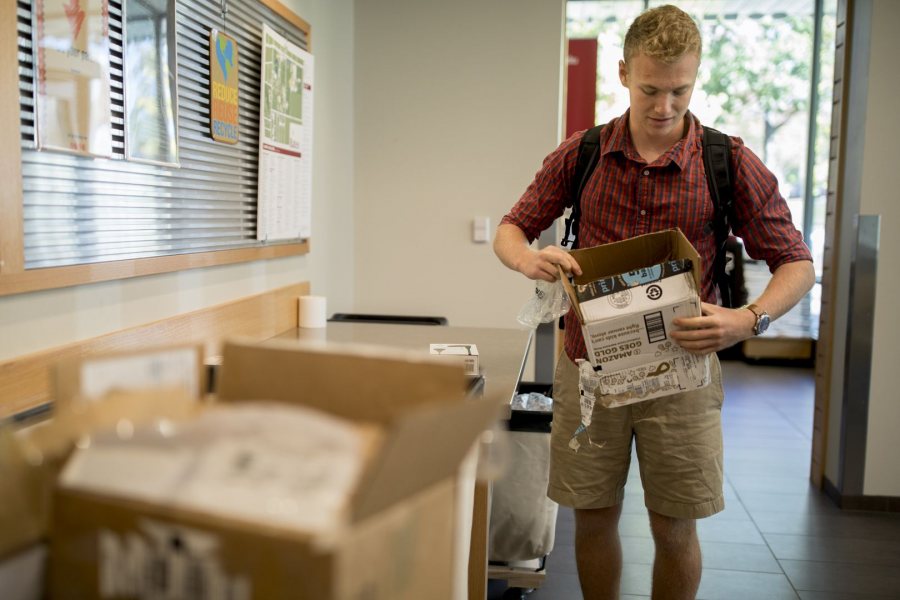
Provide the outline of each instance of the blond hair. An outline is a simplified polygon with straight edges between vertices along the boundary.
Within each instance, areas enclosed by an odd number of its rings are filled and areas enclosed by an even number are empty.
[[[648,10],[638,16],[628,29],[624,44],[624,58],[626,63],[639,52],[666,63],[673,63],[686,54],[693,53],[699,57],[702,49],[701,35],[695,21],[686,13],[673,5],[665,5]]]

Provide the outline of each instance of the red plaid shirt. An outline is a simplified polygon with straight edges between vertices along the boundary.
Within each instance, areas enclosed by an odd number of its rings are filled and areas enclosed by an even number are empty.
[[[688,134],[650,165],[638,154],[631,139],[627,113],[613,120],[603,129],[599,161],[582,194],[579,247],[585,248],[675,227],[680,228],[703,259],[702,296],[705,302],[715,303],[717,296],[714,285],[713,262],[715,254],[715,235],[711,226],[714,213],[714,204],[709,191],[702,156],[702,126],[697,118],[688,112]],[[811,255],[794,225],[787,205],[778,190],[777,180],[754,153],[744,146],[741,139],[732,137],[732,163],[735,180],[733,233],[743,239],[748,255],[755,259],[765,260],[771,271],[788,262],[811,260]],[[564,212],[566,201],[575,190],[574,174],[579,144],[584,134],[583,130],[574,134],[549,155],[521,198],[500,222],[517,225],[532,242]],[[570,359],[585,358],[585,347],[577,319],[571,311],[566,317],[565,349]]]

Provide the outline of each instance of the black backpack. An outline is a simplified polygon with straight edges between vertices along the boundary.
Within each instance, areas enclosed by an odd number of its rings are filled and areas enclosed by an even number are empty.
[[[730,277],[726,272],[726,249],[729,239],[734,196],[732,169],[730,157],[731,144],[730,137],[715,129],[704,126],[702,140],[702,153],[708,185],[715,207],[713,221],[709,224],[716,236],[716,253],[714,267],[715,282],[719,289],[723,306],[732,308],[746,301],[746,292],[743,288],[743,281],[736,281],[735,276],[739,274],[741,257],[739,252],[733,252],[734,268]],[[577,181],[576,193],[571,196],[567,205],[571,210],[570,216],[565,219],[566,232],[560,244],[565,247],[571,244],[571,249],[577,248],[577,240],[581,211],[580,199],[585,186],[598,162],[600,151],[600,138],[604,125],[599,125],[588,130],[583,137],[578,150],[575,176],[573,181]]]

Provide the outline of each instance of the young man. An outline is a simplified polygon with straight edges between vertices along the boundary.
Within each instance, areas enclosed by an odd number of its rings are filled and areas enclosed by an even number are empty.
[[[672,337],[687,350],[711,357],[712,383],[701,390],[617,408],[595,407],[589,437],[604,442],[574,451],[567,444],[580,421],[578,369],[573,362],[587,355],[575,315],[566,315],[565,348],[556,372],[549,497],[576,510],[576,559],[585,600],[618,599],[622,557],[617,527],[634,438],[655,547],[653,599],[694,599],[700,581],[701,561],[695,521],[724,509],[721,426],[722,384],[715,352],[761,332],[766,320],[781,317],[808,292],[815,280],[810,254],[791,220],[789,209],[778,191],[776,179],[739,138],[732,138],[731,162],[736,180],[733,231],[742,238],[751,257],[766,261],[773,275],[766,289],[749,307],[730,309],[717,306],[713,274],[715,235],[710,225],[714,210],[702,161],[702,125],[688,110],[700,62],[701,38],[692,18],[673,6],[662,6],[639,15],[626,35],[619,76],[630,95],[630,110],[604,127],[598,164],[583,191],[579,246],[588,247],[679,226],[703,258],[702,316],[677,321]],[[557,264],[569,273],[582,274],[570,254],[555,246],[536,251],[528,245],[561,214],[572,191],[578,146],[584,132],[578,132],[551,153],[524,194],[498,228],[493,249],[504,264],[530,278],[555,281]]]

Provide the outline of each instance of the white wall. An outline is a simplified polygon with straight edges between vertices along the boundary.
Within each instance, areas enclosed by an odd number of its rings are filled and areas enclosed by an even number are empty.
[[[873,5],[868,94],[860,214],[881,215],[881,229],[878,267],[869,405],[864,495],[900,497],[900,469],[896,466],[900,452],[900,439],[897,434],[900,423],[900,405],[898,401],[897,358],[900,353],[900,315],[897,310],[897,299],[900,295],[900,280],[897,276],[896,260],[900,255],[900,200],[900,173],[896,166],[896,139],[900,132],[900,115],[897,110],[897,100],[900,96],[900,77],[897,72],[896,57],[900,55],[900,38],[896,35],[900,27],[900,4],[892,0],[876,0]]]
[[[358,311],[447,315],[451,325],[516,327],[515,315],[532,292],[533,283],[501,266],[488,244],[472,244],[470,230],[473,216],[490,216],[492,230],[525,189],[544,157],[558,144],[564,11],[564,0],[385,0],[356,2],[355,96],[356,140],[355,215],[356,219],[355,304]]]
[[[37,351],[228,301],[301,281],[310,281],[314,293],[327,295],[331,311],[352,309],[353,291],[353,171],[352,167],[353,145],[353,17],[352,0],[282,0],[285,4],[311,24],[312,47],[316,60],[316,107],[314,137],[313,193],[315,198],[311,252],[305,256],[209,268],[10,296],[0,297],[0,360]]]

